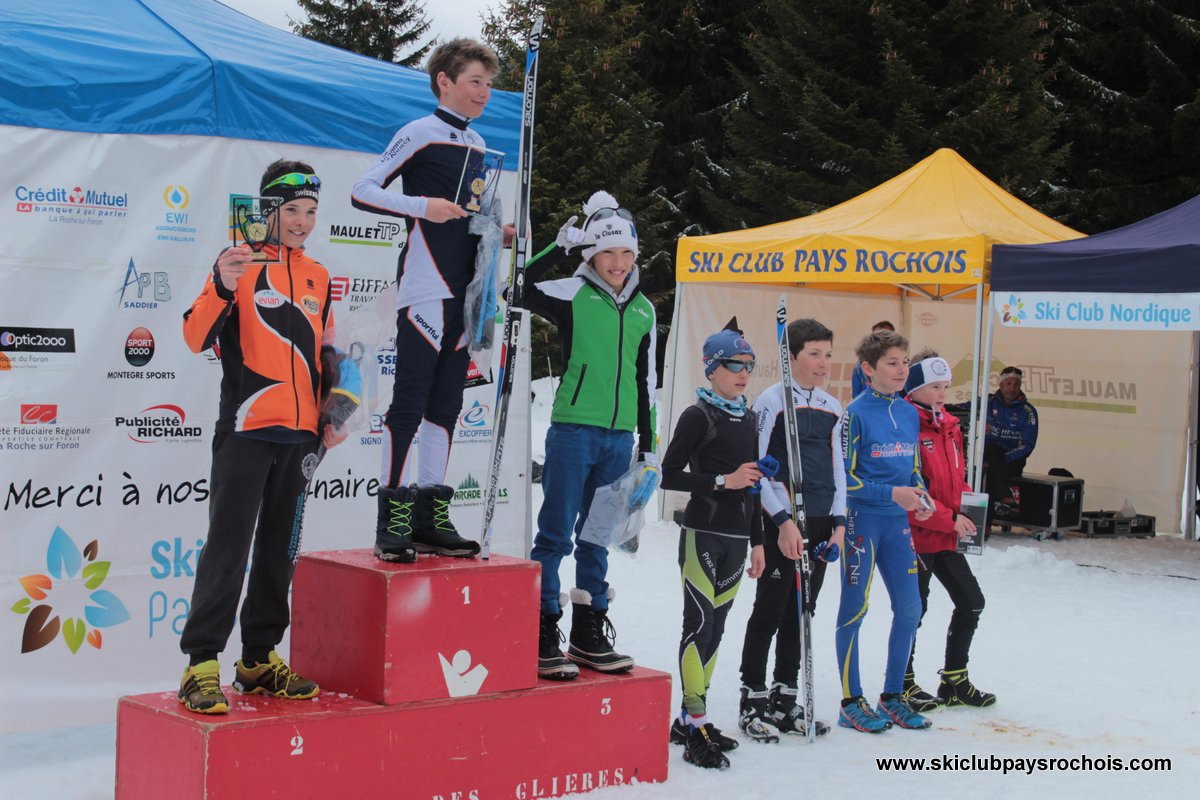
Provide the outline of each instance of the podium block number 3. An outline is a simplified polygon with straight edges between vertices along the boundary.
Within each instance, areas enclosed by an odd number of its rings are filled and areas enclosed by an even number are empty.
[[[612,711],[611,698],[602,698],[601,704],[601,708],[600,712],[602,716],[606,716],[611,714]]]

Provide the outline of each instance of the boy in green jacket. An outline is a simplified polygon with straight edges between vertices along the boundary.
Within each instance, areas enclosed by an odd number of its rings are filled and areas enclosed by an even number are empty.
[[[585,205],[583,231],[574,227],[574,216],[559,233],[560,255],[580,249],[583,261],[570,278],[535,283],[562,257],[544,257],[528,265],[526,307],[557,326],[565,371],[553,405],[542,480],[544,495],[531,557],[542,565],[539,652],[539,675],[557,680],[577,677],[578,663],[603,672],[623,672],[635,666],[632,658],[614,652],[615,634],[606,613],[614,593],[607,582],[607,548],[575,538],[585,523],[596,490],[619,479],[633,463],[635,429],[638,434],[638,457],[656,481],[658,464],[654,451],[653,407],[656,382],[656,320],[654,307],[639,289],[637,231],[631,214],[606,192],[596,192]],[[560,598],[559,564],[574,551],[577,584],[570,592],[572,619],[568,654],[562,656],[558,626],[565,598]]]

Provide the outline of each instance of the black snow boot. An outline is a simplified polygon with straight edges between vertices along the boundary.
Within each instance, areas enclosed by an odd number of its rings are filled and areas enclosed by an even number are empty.
[[[380,488],[377,497],[378,506],[376,539],[374,549],[375,556],[385,561],[405,563],[414,563],[417,559],[417,554],[412,541],[414,508],[416,500],[416,489],[412,485],[393,488]]]
[[[446,484],[417,488],[417,514],[413,534],[413,543],[418,552],[457,557],[473,557],[480,552],[480,544],[461,537],[450,520],[449,509],[455,490]]]
[[[556,615],[540,614],[538,661],[538,677],[556,680],[570,680],[576,678],[579,673],[578,667],[563,655],[560,646],[564,638],[558,626],[563,614],[560,610]]]
[[[572,618],[569,647],[566,656],[573,661],[601,672],[612,673],[628,671],[634,667],[634,660],[629,656],[616,653],[613,648],[616,636],[614,628],[607,615],[607,610],[598,610],[591,606],[592,596],[585,590],[574,588],[569,592],[572,605]],[[610,588],[609,599],[614,596]]]

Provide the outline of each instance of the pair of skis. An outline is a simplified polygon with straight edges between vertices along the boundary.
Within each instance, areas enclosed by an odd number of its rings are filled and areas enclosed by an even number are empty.
[[[788,460],[792,518],[803,536],[806,528],[806,515],[802,491],[802,474],[791,370],[791,355],[787,329],[787,314],[786,295],[781,294],[776,316],[779,353],[783,394],[784,418]],[[814,744],[816,737],[813,679],[813,658],[811,638],[811,567],[807,551],[802,544],[796,572],[801,658],[803,665],[803,696],[807,742]]]
[[[517,232],[512,247],[513,257],[497,384],[497,395],[491,454],[484,504],[483,532],[481,539],[481,558],[487,560],[490,555],[490,544],[494,530],[494,513],[498,492],[509,406],[512,390],[519,336],[525,317],[523,302],[525,270],[529,244],[529,218],[533,156],[533,130],[537,80],[538,57],[543,24],[542,16],[537,16],[529,36],[523,90],[522,118],[517,169],[519,180],[519,188],[515,211]]]

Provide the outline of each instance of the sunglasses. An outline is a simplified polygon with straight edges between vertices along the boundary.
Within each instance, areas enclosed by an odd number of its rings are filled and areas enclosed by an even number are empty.
[[[719,365],[723,366],[731,372],[735,373],[739,373],[744,370],[748,373],[753,373],[756,363],[754,360],[748,361],[744,361],[736,359],[717,359]]]
[[[316,174],[292,173],[288,173],[272,181],[263,188],[263,191],[272,187],[281,185],[286,186],[297,187],[307,185],[319,189],[321,185],[321,180]]]
[[[596,211],[585,220],[583,227],[586,229],[589,224],[595,220],[602,220],[616,216],[627,220],[634,223],[634,218],[631,212],[623,208],[603,208]]]

